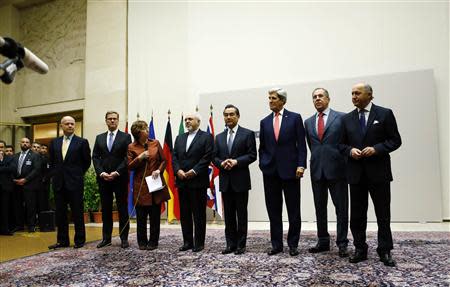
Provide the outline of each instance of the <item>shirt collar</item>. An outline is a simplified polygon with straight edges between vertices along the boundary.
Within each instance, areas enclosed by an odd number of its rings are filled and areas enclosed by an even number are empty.
[[[107,133],[109,136],[111,132],[115,135],[113,136],[116,136],[118,131],[118,129],[117,129],[113,131],[108,130]]]
[[[228,128],[228,133],[230,133],[230,130],[233,130],[233,132],[235,135],[238,129],[238,125],[239,127],[238,123],[233,129]]]
[[[199,128],[194,131],[190,132],[188,132],[188,135],[196,135],[196,134],[199,130]]]
[[[277,113],[281,116],[283,116],[284,112],[284,108],[283,108]],[[274,118],[276,114],[274,111],[273,114]]]
[[[71,135],[67,137],[66,135],[63,135],[63,140],[67,139],[66,138],[70,141],[71,141],[74,135],[75,134],[71,134]]]
[[[366,104],[368,105],[364,108],[365,112],[369,112],[369,114],[372,107],[372,102],[369,102],[369,104]],[[358,112],[359,112],[362,110],[358,108]]]
[[[330,112],[330,107],[327,107],[327,109],[325,109],[322,113],[326,116],[328,116]],[[316,116],[320,115],[319,114],[319,112],[316,112]]]

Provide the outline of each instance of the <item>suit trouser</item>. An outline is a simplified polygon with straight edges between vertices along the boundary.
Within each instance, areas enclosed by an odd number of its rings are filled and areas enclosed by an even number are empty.
[[[330,237],[327,226],[327,214],[328,192],[329,189],[331,198],[335,207],[335,210],[337,222],[337,232],[336,245],[340,247],[346,247],[348,243],[347,235],[348,233],[348,186],[346,180],[341,179],[333,180],[322,179],[318,181],[312,181],[312,185],[314,200],[317,225],[318,244],[321,246],[330,246]]]
[[[109,241],[111,240],[113,227],[112,211],[113,203],[113,198],[115,195],[117,208],[119,213],[119,228],[120,236],[121,240],[127,240],[129,231],[129,223],[127,199],[128,193],[127,185],[117,181],[107,182],[99,182],[99,187],[102,209],[102,219],[103,223],[102,228],[103,239]]]
[[[70,245],[69,232],[67,209],[67,205],[69,205],[72,213],[72,216],[75,228],[74,244],[84,244],[86,240],[85,226],[83,213],[84,211],[83,194],[83,190],[79,190],[75,191],[63,188],[60,190],[55,191],[56,214],[57,234],[57,242],[66,245]]]
[[[12,195],[13,209],[14,227],[19,229],[23,229],[25,220],[24,197],[23,186],[21,186],[15,185],[15,187]]]
[[[378,231],[378,246],[377,251],[383,253],[393,249],[393,243],[390,225],[390,202],[391,198],[390,189],[390,182],[374,183],[369,183],[366,181],[361,180],[359,184],[350,184],[350,190],[351,204],[350,227],[354,240],[355,249],[367,250],[368,246],[366,242],[367,214],[368,206],[368,194],[370,193],[374,207],[377,219]]]
[[[266,208],[267,208],[270,224],[271,241],[273,249],[283,249],[283,227],[282,218],[283,194],[284,192],[285,201],[288,215],[289,227],[287,239],[288,245],[291,248],[297,248],[300,236],[301,224],[300,199],[300,179],[295,179],[283,180],[278,175],[272,176],[263,175]]]
[[[37,198],[38,206],[38,212],[46,211],[49,210],[49,182],[42,182],[40,185],[38,192]]]
[[[27,190],[26,187],[23,191],[23,194],[25,205],[26,223],[28,227],[28,229],[33,229],[36,225],[37,205],[37,191],[35,190]]]
[[[225,192],[222,192],[222,196],[224,208],[225,218],[225,234],[227,247],[229,247],[233,249],[238,248],[245,248],[246,244],[248,225],[248,214],[247,210],[249,191],[241,192],[236,192],[230,189]]]
[[[160,233],[160,224],[161,204],[156,204],[149,206],[136,206],[137,224],[137,240],[139,246],[158,246],[159,239]],[[147,217],[150,217],[150,238],[148,241],[147,232]]]
[[[10,201],[10,197],[12,193],[13,192],[2,190],[0,188],[0,232],[5,232],[5,233],[9,231],[9,225]]]
[[[179,188],[180,210],[180,218],[182,230],[184,245],[195,246],[197,247],[204,246],[206,230],[206,211],[207,193],[206,188]],[[195,227],[195,240],[194,242],[193,229]],[[193,221],[195,226],[193,228]]]

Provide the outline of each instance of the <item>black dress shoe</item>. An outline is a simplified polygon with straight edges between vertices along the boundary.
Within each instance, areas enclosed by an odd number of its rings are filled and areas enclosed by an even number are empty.
[[[237,248],[234,253],[236,255],[240,255],[245,253],[246,249],[247,248],[243,247],[241,248]]]
[[[111,241],[109,240],[102,240],[97,246],[97,248],[103,248],[101,247],[111,246]]]
[[[188,245],[186,244],[182,246],[179,248],[179,251],[185,251],[189,250],[193,248],[192,245]]]
[[[349,254],[347,248],[348,247],[339,247],[339,251],[338,253],[339,257],[344,258],[349,256]]]
[[[62,248],[69,247],[69,244],[62,244],[58,242],[58,243],[48,246],[48,247],[51,251],[53,249]]]
[[[271,249],[266,253],[270,256],[275,255],[279,253],[283,252],[283,249],[275,249],[273,248]]]
[[[350,255],[349,262],[352,263],[356,263],[361,262],[365,260],[367,260],[367,251],[359,250],[355,250],[355,252],[351,257]]]
[[[321,245],[317,245],[313,247],[308,249],[308,252],[311,253],[318,253],[328,251],[330,250],[330,246],[329,245],[325,245],[319,246]]]
[[[154,250],[158,248],[158,245],[153,244],[149,244],[148,246],[147,244],[147,250]]]
[[[1,230],[0,235],[9,236],[15,235],[14,234],[14,233],[10,231],[2,231]]]
[[[124,239],[126,240],[122,240],[121,243],[121,248],[123,248],[124,249],[129,247],[130,246],[128,240]]]
[[[84,247],[84,243],[75,243],[73,247],[74,249],[78,249]]]
[[[236,249],[237,248],[229,247],[227,245],[226,249],[224,249],[221,253],[225,255],[225,254],[229,254],[234,252]]]
[[[195,247],[191,250],[194,252],[199,252],[203,250],[204,248],[204,246],[202,245],[200,246]]]
[[[147,250],[147,246],[145,245],[139,245],[139,250]]]
[[[381,254],[379,255],[380,259],[380,261],[384,263],[385,266],[394,267],[396,266],[396,262],[393,260],[391,255],[390,252],[386,252],[388,253]]]
[[[35,233],[36,229],[34,226],[32,226],[28,228],[28,233]]]
[[[299,255],[299,252],[297,247],[293,247],[289,248],[289,255],[291,256],[295,256]]]

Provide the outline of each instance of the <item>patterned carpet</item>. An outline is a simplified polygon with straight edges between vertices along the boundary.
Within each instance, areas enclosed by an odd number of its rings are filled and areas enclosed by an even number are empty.
[[[315,232],[302,232],[300,243],[300,256],[290,258],[286,248],[285,253],[270,257],[264,253],[269,246],[269,231],[253,231],[249,232],[247,253],[241,256],[220,254],[224,244],[223,230],[215,229],[208,229],[206,247],[201,253],[178,252],[178,247],[182,245],[181,231],[177,229],[162,229],[159,248],[152,251],[142,251],[137,249],[136,234],[130,235],[131,247],[124,250],[118,247],[120,242],[116,237],[112,246],[97,250],[95,242],[77,250],[70,248],[54,251],[7,262],[0,264],[0,286],[450,286],[450,239],[448,233],[438,232],[425,233],[409,232],[394,233],[395,247],[393,254],[398,264],[396,268],[385,267],[377,258],[375,250],[376,242],[376,233],[369,233],[369,260],[356,264],[350,264],[347,259],[338,258],[335,246],[330,252],[314,255],[307,253],[307,248],[315,244]]]

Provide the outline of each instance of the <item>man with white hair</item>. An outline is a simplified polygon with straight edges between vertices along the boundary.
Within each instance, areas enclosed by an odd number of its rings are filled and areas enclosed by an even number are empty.
[[[50,176],[52,179],[53,188],[55,195],[57,235],[57,243],[49,246],[49,249],[55,249],[70,246],[67,212],[67,206],[69,203],[72,214],[75,227],[74,248],[79,248],[83,247],[86,239],[83,212],[84,175],[91,163],[91,153],[88,140],[75,135],[75,119],[69,116],[65,116],[61,120],[60,126],[64,133],[64,135],[53,140],[50,145],[49,151]]]
[[[266,206],[270,222],[270,228],[272,248],[268,251],[268,255],[274,255],[283,251],[283,245],[282,200],[284,195],[288,214],[289,226],[287,241],[289,248],[289,255],[294,256],[299,255],[298,248],[301,226],[300,199],[300,179],[303,175],[306,167],[306,159],[307,153],[305,139],[305,132],[301,115],[284,109],[287,99],[287,95],[286,90],[279,88],[269,90],[269,106],[272,112],[260,122],[260,127],[259,166],[263,174],[265,198]]]
[[[211,135],[199,129],[201,119],[199,114],[191,114],[186,116],[184,120],[187,132],[178,136],[175,141],[173,152],[173,169],[176,176],[176,184],[178,188],[180,204],[180,210],[181,224],[183,236],[183,245],[178,249],[181,251],[186,251],[190,249],[194,252],[203,251],[206,231],[206,211],[207,189],[209,186],[209,181],[208,168],[213,156],[214,141]],[[194,218],[195,234],[195,241],[194,239],[192,218]]]

